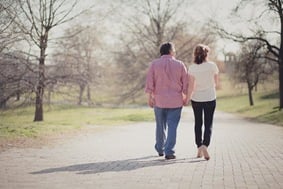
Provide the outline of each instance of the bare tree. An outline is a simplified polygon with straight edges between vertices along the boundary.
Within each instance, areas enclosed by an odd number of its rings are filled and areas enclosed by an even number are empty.
[[[203,43],[210,44],[212,41],[209,34],[205,37],[193,33],[193,31],[188,32],[187,24],[182,16],[182,8],[186,4],[184,0],[173,1],[167,0],[163,0],[153,1],[148,0],[144,1],[134,1],[133,10],[135,12],[135,16],[130,17],[125,24],[127,29],[124,33],[128,35],[122,35],[122,44],[118,52],[116,49],[117,74],[118,76],[117,83],[118,89],[121,94],[119,101],[129,99],[134,100],[140,95],[144,88],[145,75],[149,64],[152,60],[160,56],[159,52],[159,48],[162,43],[168,41],[172,41],[176,44],[177,56],[185,60],[190,61],[193,48],[198,43]]]
[[[237,33],[229,32],[225,29],[217,25],[216,28],[219,33],[222,37],[234,40],[234,41],[243,43],[244,42],[253,40],[262,42],[263,46],[273,55],[272,57],[268,56],[267,59],[273,62],[278,64],[279,78],[279,92],[280,96],[279,107],[280,111],[283,107],[283,0],[249,0],[251,1],[245,0],[241,0],[239,4],[234,11],[236,14],[246,6],[250,5],[258,8],[258,16],[256,16],[252,19],[248,20],[250,26],[253,26],[252,30],[252,34],[245,34],[238,32]],[[259,21],[264,20],[268,20],[268,24],[275,24],[275,29],[270,31],[270,26],[263,26],[265,25]],[[259,5],[264,9],[260,9]]]
[[[15,52],[14,46],[23,39],[21,35],[20,35],[19,31],[15,26],[14,21],[16,17],[15,14],[16,12],[20,12],[16,5],[16,0],[9,1],[0,1],[0,108],[5,108],[8,100],[15,96],[18,101],[20,98],[20,94],[24,92],[26,88],[26,84],[24,80],[24,75],[27,75],[28,73],[26,69],[30,63],[27,59],[27,57],[23,55],[18,52]],[[24,64],[20,65],[21,61]]]
[[[240,54],[239,52],[238,57],[234,63],[233,61],[233,66],[234,68],[232,74],[233,80],[237,82],[243,83],[243,82],[247,84],[248,93],[250,106],[254,106],[254,102],[252,93],[260,81],[263,81],[269,78],[269,77],[273,72],[275,68],[274,64],[270,63],[265,57],[269,57],[271,56],[263,47],[262,42],[256,41],[252,41],[242,44]]]
[[[35,111],[34,121],[43,121],[43,100],[46,76],[45,75],[45,61],[47,56],[46,52],[49,40],[49,35],[51,30],[56,27],[73,19],[76,15],[71,15],[71,14],[78,2],[77,0],[72,1],[72,2],[64,0],[42,0],[36,1],[24,0],[17,0],[18,4],[21,10],[22,10],[22,14],[17,14],[14,21],[21,30],[24,33],[28,35],[30,40],[37,46],[39,50],[38,63],[38,77],[35,94],[36,94]]]
[[[83,95],[86,90],[86,94],[88,106],[93,104],[91,96],[91,88],[95,83],[95,85],[99,84],[98,80],[100,73],[100,67],[98,63],[100,58],[100,50],[102,45],[99,39],[101,35],[94,26],[86,26],[78,25],[66,30],[65,35],[68,36],[74,35],[70,38],[66,38],[61,40],[57,51],[54,55],[54,59],[56,63],[55,68],[52,77],[61,82],[77,85],[79,88],[78,105],[81,105],[83,101]]]
[[[13,23],[15,16],[14,17],[15,12],[12,12],[16,10],[15,6],[16,0],[11,0],[13,1],[0,1],[0,44],[0,52],[3,52],[5,49],[16,41],[18,40],[18,36],[14,30]]]
[[[0,56],[0,108],[5,108],[8,101],[14,96],[18,102],[20,99],[20,95],[27,93],[31,94],[33,90],[34,82],[35,78],[35,74],[33,71],[35,65],[30,62],[28,58],[21,53],[12,52],[10,53],[1,53]]]

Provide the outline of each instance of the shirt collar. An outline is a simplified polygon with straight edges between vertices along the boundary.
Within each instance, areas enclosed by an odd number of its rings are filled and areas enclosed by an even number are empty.
[[[175,59],[174,56],[170,55],[162,55],[161,58],[170,58]]]

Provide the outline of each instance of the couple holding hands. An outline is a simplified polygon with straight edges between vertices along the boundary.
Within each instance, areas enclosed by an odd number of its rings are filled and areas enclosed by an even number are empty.
[[[217,66],[215,63],[208,60],[209,47],[201,44],[196,46],[193,53],[193,64],[189,66],[188,70],[182,61],[175,59],[175,51],[174,44],[169,42],[161,45],[160,50],[160,57],[151,63],[147,74],[145,92],[148,93],[148,105],[154,109],[156,125],[156,139],[155,148],[159,155],[161,156],[165,155],[165,159],[174,159],[176,158],[174,149],[176,142],[177,129],[181,116],[182,107],[191,103],[193,109],[195,121],[194,129],[195,133],[195,141],[197,148],[197,157],[199,158],[203,157],[208,161],[210,157],[207,149],[210,143],[212,130],[214,112],[216,105],[216,87],[218,84],[218,75],[219,71]],[[204,124],[204,133],[202,127]]]

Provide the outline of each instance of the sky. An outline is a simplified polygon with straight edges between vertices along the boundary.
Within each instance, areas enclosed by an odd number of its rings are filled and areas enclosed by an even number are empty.
[[[230,14],[232,9],[236,6],[239,1],[240,0],[187,0],[185,4],[184,16],[192,19],[203,24],[205,23],[212,18],[222,23],[228,27],[229,27],[230,24],[228,20]],[[232,42],[227,42],[219,39],[218,44],[219,48],[218,51],[223,51],[222,48],[224,48],[226,52],[227,51],[236,51],[239,47]],[[107,3],[111,2],[111,0],[105,0]]]
[[[113,36],[115,38],[119,34],[120,30],[121,23],[125,21],[125,17],[121,17],[119,14],[115,13],[116,11],[123,14],[124,16],[127,15],[126,5],[118,3],[122,0],[94,0],[79,0],[78,11],[89,7],[95,2],[93,10],[95,17],[90,14],[85,15],[79,20],[73,21],[79,23],[84,23],[88,24],[93,23],[99,28],[107,34],[104,39],[107,40],[104,42],[110,43],[114,41]],[[186,0],[184,7],[184,16],[192,19],[196,22],[203,24],[212,18],[218,22],[227,29],[233,31],[241,30],[243,31],[249,27],[245,24],[247,23],[241,25],[233,23],[231,20],[231,12],[234,7],[238,4],[240,0]],[[231,41],[223,40],[219,39],[217,43],[217,50],[219,54],[219,59],[224,59],[223,52],[237,51],[240,48],[237,44]],[[252,16],[254,9],[248,9],[248,11],[241,11],[241,17],[245,17],[247,18]],[[124,1],[126,4],[132,0]],[[65,27],[60,27],[61,31]],[[135,3],[135,0],[131,1]],[[68,28],[68,25],[64,26]]]
[[[227,28],[233,27],[229,20],[232,9],[236,6],[239,1],[240,0],[197,0],[192,6],[189,15],[193,17],[192,18],[198,22],[205,24],[207,21],[213,18],[215,21],[219,22],[224,26]],[[217,44],[218,58],[222,60],[224,59],[224,53],[232,51],[233,52],[238,51],[239,45],[231,41],[218,39]]]

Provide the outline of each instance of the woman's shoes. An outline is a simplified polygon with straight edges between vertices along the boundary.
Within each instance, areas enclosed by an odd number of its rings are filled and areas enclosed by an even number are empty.
[[[205,159],[208,160],[210,159],[210,157],[207,150],[207,146],[203,145],[198,148],[197,158],[201,158],[203,155]]]
[[[202,144],[203,148],[203,154],[205,159],[208,160],[210,159],[210,157],[207,150],[207,146],[203,145]]]
[[[197,158],[201,158],[203,156],[202,147],[201,145],[198,149],[197,156]]]

